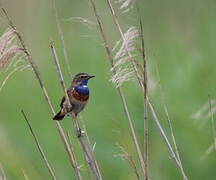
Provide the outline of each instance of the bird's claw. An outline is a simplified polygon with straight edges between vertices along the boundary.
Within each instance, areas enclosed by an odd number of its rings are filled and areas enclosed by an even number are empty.
[[[82,136],[85,132],[86,131],[82,131],[79,127],[77,130],[77,136],[78,138]]]

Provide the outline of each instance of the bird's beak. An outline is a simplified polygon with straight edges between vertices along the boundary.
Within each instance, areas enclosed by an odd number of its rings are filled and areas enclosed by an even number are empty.
[[[89,76],[88,79],[94,78],[96,76]]]

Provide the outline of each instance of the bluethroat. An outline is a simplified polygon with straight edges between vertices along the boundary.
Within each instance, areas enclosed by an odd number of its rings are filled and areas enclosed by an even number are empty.
[[[71,107],[70,112],[71,112],[76,116],[83,110],[87,103],[89,98],[89,89],[87,85],[88,84],[88,80],[96,76],[92,76],[86,73],[78,73],[73,79],[71,85],[67,91],[71,105]],[[61,109],[53,118],[53,120],[57,120],[59,121],[61,120],[69,113],[66,106],[67,106],[65,98],[65,95],[62,99],[61,103],[60,105]]]

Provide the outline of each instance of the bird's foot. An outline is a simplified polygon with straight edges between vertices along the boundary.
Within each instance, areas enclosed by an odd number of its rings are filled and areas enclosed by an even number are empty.
[[[77,130],[77,137],[80,138],[85,132],[86,131],[82,131],[79,127]]]

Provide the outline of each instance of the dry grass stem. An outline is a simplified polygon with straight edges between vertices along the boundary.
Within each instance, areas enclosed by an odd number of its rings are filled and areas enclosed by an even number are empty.
[[[81,130],[78,123],[77,119],[73,113],[71,111],[70,114],[72,119],[73,125],[73,126],[77,132],[78,133],[77,136],[78,139],[82,149],[85,155],[86,161],[87,161],[92,172],[97,180],[101,180],[102,178],[99,170],[95,162],[96,162],[95,158],[91,152],[91,150],[88,145],[85,141],[84,141],[82,133],[80,136],[80,132]],[[68,107],[71,107],[70,101],[68,96],[66,88],[64,82],[61,70],[56,52],[54,47],[52,43],[51,45],[51,49],[53,57],[53,59],[55,63],[59,79],[61,86],[65,94],[65,98],[67,102]]]
[[[145,168],[144,162],[140,148],[137,140],[135,132],[130,114],[128,108],[125,98],[125,97],[121,88],[122,87],[117,87],[117,90],[120,97],[124,112],[129,124],[130,133],[137,153],[138,158],[142,168],[143,174],[145,174],[144,170]],[[102,22],[95,5],[94,0],[90,0],[91,6],[92,4],[93,11],[95,15],[96,19],[98,23],[98,27],[103,41],[104,41],[104,45],[106,52],[108,56],[108,58],[112,68],[113,68],[113,72],[114,74],[116,73],[116,69],[112,67],[114,67],[114,62],[112,52],[107,39],[104,28],[103,27]]]
[[[84,123],[83,124],[83,120],[80,114],[80,119],[83,125],[83,130],[84,130],[87,141],[87,143],[88,143],[90,147],[93,147],[91,148],[91,152],[93,156],[94,154],[92,153],[94,153],[96,146],[96,141],[93,146],[92,145],[92,144],[88,135],[87,129]],[[99,169],[99,167],[97,161],[95,161],[95,163],[98,169]]]
[[[74,162],[74,167],[76,167],[79,171],[81,169],[82,165],[78,165],[77,162],[75,154],[73,148],[71,140],[70,134],[71,133],[67,132],[67,138],[69,142],[70,146],[72,150],[72,154],[75,161]],[[82,179],[82,178],[81,177],[81,179]]]
[[[1,163],[0,164],[0,179],[3,180],[7,180],[3,167]]]
[[[176,141],[176,140],[173,129],[171,118],[170,118],[167,106],[165,102],[165,96],[163,92],[164,92],[161,84],[161,81],[158,65],[156,61],[156,70],[159,81],[159,87],[161,94],[162,103],[164,108],[165,113],[169,127],[170,132],[172,140],[173,143],[176,156],[179,162],[180,167],[179,167],[181,171],[183,176],[184,176],[184,179],[188,179],[186,175],[185,174],[183,166],[181,160],[178,148]]]
[[[202,106],[201,107],[197,112],[192,114],[191,117],[194,121],[194,124],[198,126],[200,127],[198,128],[202,128],[208,121],[209,120],[211,120],[211,111],[214,115],[216,111],[216,100],[214,99],[212,99],[211,102],[211,110],[210,112],[209,109],[209,101],[207,102]]]
[[[70,80],[72,76],[72,74],[71,66],[70,65],[68,56],[65,44],[64,34],[62,30],[61,23],[60,25],[58,13],[56,5],[56,0],[53,0],[53,8],[55,16],[56,23],[59,36],[61,40],[62,49],[63,49],[64,58],[68,73],[69,77]]]
[[[22,173],[24,177],[25,180],[30,180],[27,175],[25,171],[23,170],[25,169],[22,169]]]
[[[174,152],[172,147],[168,139],[165,134],[161,125],[157,117],[154,109],[147,95],[148,106],[150,107],[150,108],[153,118],[153,119],[157,126],[160,132],[160,133],[166,144],[167,145],[172,157],[173,157],[174,161],[179,169],[184,179],[187,179],[187,177],[182,169],[181,165],[176,156],[175,152]],[[144,92],[145,92],[145,88],[143,82],[142,84],[142,79],[139,73],[139,71],[137,67],[136,60],[131,53],[128,47],[129,46],[125,46],[125,50],[127,51],[127,54],[131,62],[133,68],[135,72],[135,74],[139,84]],[[117,17],[116,15],[113,7],[110,0],[107,0],[108,5],[110,9],[113,20],[115,24],[116,25],[119,32],[123,41],[125,41],[125,38],[122,30]],[[145,170],[145,167],[144,168]]]
[[[170,118],[166,104],[164,102],[164,108],[167,119],[169,126],[170,131],[172,140],[173,142],[174,148],[178,161],[179,161],[180,169],[182,173],[182,176],[183,174],[185,180],[186,180],[188,179],[184,171],[180,156],[178,148],[176,141],[176,140],[173,129],[172,124],[172,122]]]
[[[148,169],[149,165],[148,160],[148,140],[149,142],[148,133],[148,103],[147,99],[148,85],[147,70],[147,66],[145,50],[144,41],[143,27],[142,22],[140,15],[139,14],[140,22],[140,32],[141,46],[141,50],[143,62],[143,77],[144,95],[144,153],[145,171],[146,173],[144,178],[145,180],[149,179],[149,174]]]
[[[29,64],[31,67],[35,75],[37,80],[38,80],[40,87],[43,93],[43,95],[45,99],[48,104],[49,107],[52,112],[53,115],[55,115],[55,112],[49,97],[43,81],[38,70],[38,68],[34,62],[31,55],[27,49],[25,45],[25,43],[22,38],[20,34],[16,29],[16,28],[13,23],[10,19],[5,9],[3,7],[2,10],[6,17],[8,21],[10,26],[15,32],[21,45],[23,50],[26,55],[26,59]],[[74,160],[72,155],[72,151],[65,135],[64,131],[62,127],[58,121],[55,121],[57,128],[58,131],[62,141],[64,145],[70,161],[70,163],[73,169],[74,169]],[[75,174],[78,180],[79,179],[79,175],[75,173]]]
[[[157,128],[158,128],[161,135],[168,148],[168,149],[170,152],[172,158],[176,164],[180,171],[184,180],[188,180],[187,176],[186,176],[185,172],[184,172],[180,162],[179,161],[175,153],[175,152],[172,147],[162,127],[160,123],[153,107],[149,100],[148,99],[148,104],[151,112],[152,114],[153,119],[156,124]]]
[[[21,110],[21,112],[28,126],[32,136],[33,136],[35,143],[42,158],[49,172],[52,179],[55,180],[56,180],[56,177],[53,169],[49,163],[45,154],[41,146],[35,133],[31,124],[23,110]]]

